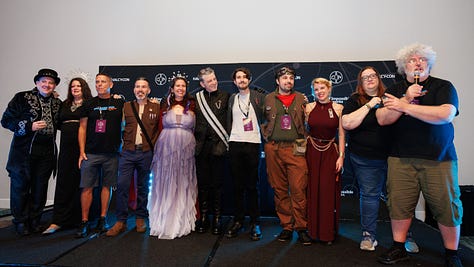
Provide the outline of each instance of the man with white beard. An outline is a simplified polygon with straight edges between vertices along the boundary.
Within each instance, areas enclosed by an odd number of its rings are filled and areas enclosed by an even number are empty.
[[[446,266],[463,266],[457,254],[463,210],[460,198],[460,189],[458,183],[458,169],[457,158],[454,142],[454,129],[452,121],[459,113],[459,101],[455,87],[449,81],[430,76],[430,72],[435,61],[436,54],[431,47],[423,44],[415,43],[402,48],[397,54],[396,63],[399,73],[405,76],[404,80],[389,87],[386,92],[383,102],[384,107],[376,111],[377,119],[380,125],[390,125],[390,137],[386,140],[391,140],[389,152],[387,180],[388,204],[391,221],[393,240],[393,246],[378,258],[379,262],[390,265],[409,258],[403,247],[421,191],[436,220],[442,237],[446,255]]]

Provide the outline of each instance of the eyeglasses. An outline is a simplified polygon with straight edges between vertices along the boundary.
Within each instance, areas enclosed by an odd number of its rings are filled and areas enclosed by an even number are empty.
[[[423,57],[419,58],[410,58],[408,61],[409,64],[414,64],[418,63],[422,64],[427,62],[427,58]]]
[[[376,73],[372,73],[372,74],[361,76],[361,80],[364,81],[368,81],[370,79],[376,79],[378,77]]]

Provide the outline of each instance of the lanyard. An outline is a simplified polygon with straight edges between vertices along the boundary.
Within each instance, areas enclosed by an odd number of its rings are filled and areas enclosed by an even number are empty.
[[[100,102],[100,98],[97,98],[97,104],[99,111],[99,119],[104,119],[106,112],[109,108],[111,103],[111,97],[109,97],[108,102],[108,103],[105,110],[104,109],[104,113],[102,113],[102,108],[99,102]]]
[[[240,95],[237,95],[238,99],[238,105],[241,112],[244,116],[246,118],[248,118],[250,106],[250,95],[248,101],[245,107],[245,113],[241,106]]]

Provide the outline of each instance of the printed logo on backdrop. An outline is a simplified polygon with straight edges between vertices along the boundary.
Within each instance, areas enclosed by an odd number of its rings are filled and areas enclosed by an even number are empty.
[[[150,97],[162,98],[168,93],[169,83],[173,77],[183,76],[190,82],[187,90],[190,94],[194,94],[202,89],[199,82],[198,73],[203,68],[210,67],[215,70],[219,89],[231,93],[239,92],[232,80],[232,72],[239,67],[247,67],[252,73],[252,79],[250,87],[264,93],[268,93],[276,90],[275,74],[280,67],[289,66],[295,69],[296,73],[294,90],[298,91],[306,95],[309,101],[315,101],[311,87],[311,83],[314,78],[322,77],[331,81],[333,85],[331,96],[332,101],[344,104],[357,87],[357,75],[364,66],[371,66],[377,69],[381,75],[382,82],[387,86],[403,79],[400,75],[396,74],[396,66],[393,60],[381,61],[341,62],[315,62],[293,63],[237,63],[215,64],[176,65],[112,66],[99,66],[99,72],[108,72],[116,83],[112,89],[112,93],[120,94],[124,96],[126,100],[134,100],[133,90],[135,79],[142,76],[147,78],[150,82],[151,93]],[[342,186],[341,194],[344,201],[348,201],[354,205],[349,207],[354,210],[358,210],[358,187],[352,171],[350,161],[344,163],[344,171],[341,178]],[[274,215],[273,192],[267,183],[262,182],[260,186],[262,214],[267,213]]]
[[[157,85],[161,86],[165,84],[166,84],[167,80],[167,78],[166,74],[162,73],[158,73],[158,75],[157,73],[154,80]]]
[[[130,82],[130,78],[126,77],[122,77],[114,78],[114,76],[112,76],[112,81],[115,82]]]
[[[339,71],[332,71],[329,76],[329,79],[332,83],[334,85],[340,84],[343,80],[343,74]]]
[[[114,82],[118,82],[112,89],[113,93],[123,94],[129,100],[134,98],[133,92],[134,82],[137,77],[143,76],[154,83],[149,84],[152,91],[150,96],[161,98],[167,94],[170,82],[174,77],[181,76],[185,77],[189,82],[188,92],[194,94],[201,89],[197,75],[200,69],[210,67],[215,70],[220,90],[233,93],[238,91],[232,81],[231,74],[237,67],[245,67],[250,69],[253,77],[250,87],[266,93],[276,90],[275,72],[283,66],[290,66],[296,70],[295,85],[294,89],[305,94],[310,101],[314,101],[313,93],[311,89],[311,82],[314,78],[322,77],[331,81],[333,85],[331,100],[343,104],[354,91],[357,85],[357,76],[361,68],[368,66],[374,66],[381,74],[382,81],[388,86],[402,78],[396,72],[395,61],[385,61],[345,62],[315,62],[293,63],[237,63],[215,64],[175,65],[117,66],[100,66],[98,71],[105,71],[111,75]]]

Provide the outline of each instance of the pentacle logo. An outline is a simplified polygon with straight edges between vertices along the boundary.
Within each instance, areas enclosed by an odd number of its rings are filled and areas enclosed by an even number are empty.
[[[167,76],[163,73],[158,73],[155,77],[155,83],[160,86],[165,84],[167,81]]]
[[[334,84],[340,84],[343,80],[343,74],[339,71],[334,71],[330,73],[329,77],[330,81]]]

